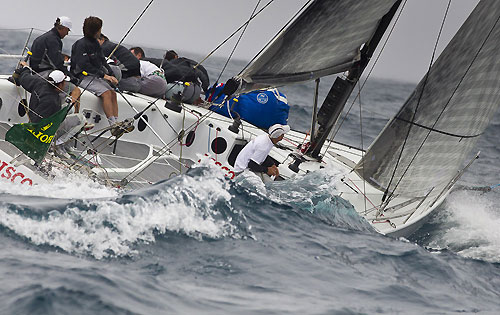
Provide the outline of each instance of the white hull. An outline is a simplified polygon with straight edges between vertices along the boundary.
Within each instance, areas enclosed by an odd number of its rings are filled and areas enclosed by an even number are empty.
[[[265,131],[244,122],[237,135],[228,129],[233,120],[194,105],[183,105],[184,110],[179,113],[164,107],[166,101],[160,100],[143,114],[147,117],[147,124],[140,120],[134,122],[135,130],[122,136],[117,144],[115,154],[112,146],[104,145],[104,150],[100,155],[103,167],[93,168],[94,173],[101,177],[105,177],[116,182],[129,183],[128,187],[137,187],[182,173],[204,156],[210,156],[229,178],[234,175],[232,166],[239,150],[251,139]],[[293,131],[286,135],[286,141],[282,141],[283,148],[274,148],[269,155],[280,163],[279,170],[284,179],[318,170],[326,166],[337,169],[345,175],[344,180],[337,185],[341,197],[349,201],[360,215],[367,219],[379,233],[397,236],[408,236],[423,224],[430,214],[445,198],[449,190],[444,192],[438,200],[426,200],[397,197],[388,204],[382,217],[377,216],[378,207],[381,203],[383,192],[363,181],[352,169],[362,156],[362,151],[348,146],[333,142],[324,146],[328,148],[321,162],[306,156],[306,161],[300,164],[298,175],[287,167],[292,163],[291,153],[299,154],[297,146],[310,139],[303,133]],[[21,96],[25,99],[25,92],[6,80],[7,76],[0,76],[0,96],[3,101],[0,110],[0,119],[5,125],[29,121],[26,114],[22,116],[19,103]],[[95,125],[95,131],[109,126],[101,107],[99,99],[89,92],[84,92],[81,99],[81,112],[87,115],[87,120]],[[120,119],[130,118],[150,104],[155,99],[146,96],[125,94],[125,98],[118,94]],[[191,144],[185,142],[190,132],[195,134]],[[184,130],[181,144],[178,140],[180,130]],[[0,152],[2,161],[7,160],[6,153]],[[36,180],[44,180],[30,170],[30,176],[38,176]],[[148,161],[156,160],[154,166],[148,166]],[[110,137],[109,131],[102,136]],[[84,141],[90,142],[92,137]],[[128,103],[133,104],[134,110]]]

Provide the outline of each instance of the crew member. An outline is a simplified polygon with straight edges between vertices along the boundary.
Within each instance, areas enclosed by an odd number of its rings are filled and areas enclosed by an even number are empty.
[[[26,90],[31,93],[28,115],[32,123],[38,122],[43,118],[49,117],[57,112],[61,109],[61,105],[59,95],[60,91],[64,90],[66,83],[71,79],[59,70],[53,70],[48,76],[47,80],[35,74],[31,74],[25,62],[21,62],[19,67],[13,75],[14,82],[18,85],[20,85]],[[68,141],[73,136],[79,132],[86,125],[86,118],[80,113],[68,114],[65,119],[61,124],[56,134],[56,153],[61,156],[67,158],[71,158],[64,147],[64,143]]]
[[[112,85],[116,87],[118,80],[112,75],[112,71],[105,59],[100,45],[97,39],[101,35],[102,21],[99,17],[90,16],[84,20],[83,29],[84,37],[76,41],[72,46],[71,61],[71,72],[81,80],[80,86],[92,92],[102,99],[102,104],[104,112],[110,125],[115,125],[118,121],[118,109],[117,96]],[[87,77],[82,73],[87,72]]]
[[[62,39],[68,35],[72,26],[71,20],[67,16],[62,16],[57,18],[52,29],[38,37],[34,40],[31,49],[32,54],[29,59],[29,63],[32,70],[38,73],[42,76],[47,79],[49,74],[54,70],[59,70],[72,79],[70,83],[66,84],[65,90],[61,92],[61,99],[65,100],[66,96],[70,95],[74,103],[79,97],[82,91],[75,85],[78,83],[78,79],[72,75],[68,69],[64,64],[64,58],[62,52],[63,43]],[[79,104],[76,102],[75,107],[76,112],[78,112]]]
[[[236,159],[234,169],[235,173],[239,174],[248,169],[259,175],[265,174],[269,176],[279,176],[279,171],[273,160],[267,156],[274,145],[283,139],[285,134],[290,131],[290,127],[287,125],[275,124],[269,128],[268,133],[258,136],[252,140],[241,150]]]
[[[144,53],[140,47],[135,47],[130,50],[133,55],[137,58],[140,63],[140,71],[141,75],[140,88],[140,93],[146,95],[159,98],[164,98],[167,87],[167,83],[163,74],[162,70],[154,64],[148,61],[140,60]]]
[[[139,92],[140,88],[140,78],[141,76],[139,60],[133,55],[129,49],[121,45],[118,45],[112,42],[103,34],[97,39],[101,46],[104,56],[107,57],[114,51],[113,55],[111,57],[119,68],[121,72],[121,79],[119,82],[118,86],[121,90],[135,92]]]

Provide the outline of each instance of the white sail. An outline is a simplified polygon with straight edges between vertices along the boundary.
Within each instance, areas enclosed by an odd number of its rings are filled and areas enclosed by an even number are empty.
[[[432,190],[431,196],[440,194],[454,178],[500,104],[500,58],[498,58],[500,49],[500,4],[496,1],[482,0],[460,29],[399,112],[388,124],[371,146],[364,157],[356,167],[357,173],[372,184],[391,194],[410,196],[425,196]]]

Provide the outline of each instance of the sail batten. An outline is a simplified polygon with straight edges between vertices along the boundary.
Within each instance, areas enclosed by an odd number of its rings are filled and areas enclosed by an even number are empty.
[[[458,173],[477,141],[477,135],[482,134],[500,105],[500,59],[498,55],[500,48],[500,26],[498,22],[500,15],[500,6],[494,1],[483,0],[477,6],[434,64],[425,78],[419,84],[400,110],[379,135],[355,169],[358,174],[381,189],[400,195],[413,196],[423,196],[434,186],[433,194],[439,194]],[[470,135],[467,137],[457,137],[449,135]],[[418,125],[428,127],[419,129]]]
[[[346,71],[359,59],[359,48],[372,37],[381,19],[391,8],[397,0],[381,0],[361,1],[339,0],[314,0],[292,24],[279,35],[263,53],[242,72],[241,76],[247,84],[244,90],[249,90],[256,87],[260,88],[294,83],[306,81],[329,75]]]

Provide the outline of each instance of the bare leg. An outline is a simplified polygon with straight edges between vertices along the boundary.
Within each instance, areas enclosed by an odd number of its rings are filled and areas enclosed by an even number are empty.
[[[115,116],[115,110],[117,113],[117,107],[116,94],[113,90],[109,90],[105,92],[100,96],[102,100],[102,106],[105,114],[107,118]],[[116,111],[115,109],[114,107],[116,107]]]
[[[117,97],[117,93],[114,91],[112,91],[112,101],[113,117],[114,115],[117,119],[118,117],[118,108]]]
[[[79,113],[80,105],[80,103],[78,99],[79,98],[81,94],[81,90],[77,87],[75,87],[71,93],[70,95],[72,100],[72,103],[76,104],[74,105],[75,109],[75,113]]]

